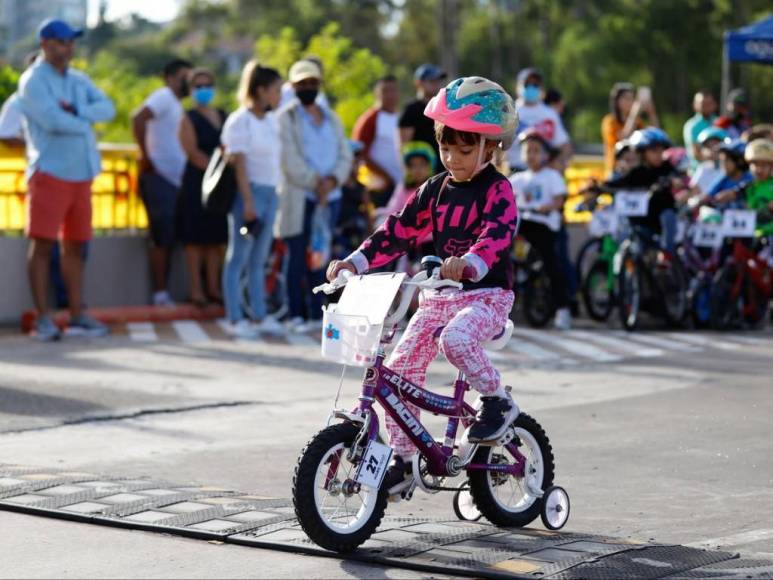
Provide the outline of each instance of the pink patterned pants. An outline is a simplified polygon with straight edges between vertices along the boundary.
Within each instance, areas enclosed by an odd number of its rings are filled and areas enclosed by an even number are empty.
[[[472,387],[482,394],[491,394],[500,387],[500,376],[483,350],[481,343],[489,340],[499,333],[506,323],[514,300],[514,293],[497,287],[451,293],[428,293],[423,297],[419,308],[411,320],[400,341],[384,364],[419,387],[424,387],[427,368],[441,350],[448,361],[465,374]],[[407,458],[417,450],[409,437],[387,415],[386,423],[391,445],[397,454]],[[421,410],[406,402],[407,406],[418,419]],[[438,339],[434,335],[440,327],[444,327]]]

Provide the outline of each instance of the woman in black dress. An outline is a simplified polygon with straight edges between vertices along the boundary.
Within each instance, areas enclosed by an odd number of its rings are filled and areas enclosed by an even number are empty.
[[[226,216],[206,210],[201,203],[201,190],[203,175],[213,151],[220,143],[220,133],[227,114],[210,106],[215,93],[214,88],[215,83],[213,74],[206,70],[196,69],[191,74],[189,81],[194,107],[188,111],[181,121],[179,135],[187,160],[180,193],[178,213],[179,227],[178,231],[185,249],[186,261],[190,276],[190,299],[196,306],[205,307],[208,300],[222,304],[222,292],[220,286],[220,275],[228,236]],[[206,295],[202,284],[202,266],[205,273]]]

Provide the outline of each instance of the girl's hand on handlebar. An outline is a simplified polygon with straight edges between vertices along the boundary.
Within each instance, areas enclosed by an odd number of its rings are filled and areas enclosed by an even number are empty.
[[[326,277],[329,282],[334,281],[342,270],[347,270],[355,274],[356,274],[356,270],[355,266],[351,263],[343,260],[333,260],[329,265],[326,273]]]
[[[458,282],[460,282],[464,277],[464,272],[465,268],[471,268],[470,264],[465,259],[458,257],[452,257],[454,256],[445,259],[440,269],[441,278]]]

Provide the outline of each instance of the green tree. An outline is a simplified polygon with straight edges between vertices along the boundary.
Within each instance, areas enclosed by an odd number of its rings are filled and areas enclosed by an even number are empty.
[[[4,102],[11,94],[17,90],[19,75],[21,74],[9,65],[2,65],[0,68],[0,102]]]

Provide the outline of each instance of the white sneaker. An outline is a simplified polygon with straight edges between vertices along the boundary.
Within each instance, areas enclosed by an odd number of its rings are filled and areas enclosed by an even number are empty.
[[[280,335],[285,333],[285,329],[281,323],[277,319],[270,315],[267,315],[261,322],[258,326],[260,331],[261,332],[269,334],[278,334]]]
[[[298,316],[288,319],[285,323],[285,328],[289,331],[295,331],[296,328],[306,323],[302,317]]]
[[[260,332],[257,326],[247,319],[242,319],[234,323],[230,323],[230,325],[226,327],[226,332],[234,337],[246,339],[252,339],[259,336]]]
[[[569,308],[562,308],[557,310],[555,317],[554,323],[554,327],[559,330],[571,330],[571,314]]]
[[[322,319],[314,319],[310,320],[304,321],[300,324],[293,327],[292,331],[296,333],[303,334],[311,332],[316,332],[321,331],[322,327]]]
[[[171,298],[168,291],[159,291],[154,293],[153,298],[153,304],[154,306],[171,308],[176,306],[175,302]]]

